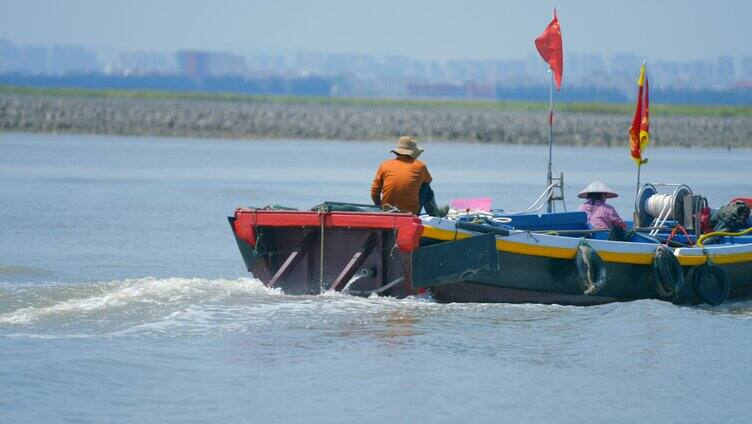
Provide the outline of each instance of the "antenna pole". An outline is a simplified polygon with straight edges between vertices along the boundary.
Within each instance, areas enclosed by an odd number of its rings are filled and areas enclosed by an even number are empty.
[[[550,187],[553,181],[552,174],[552,157],[553,135],[552,127],[553,125],[553,97],[554,75],[553,71],[549,66],[549,73],[551,73],[549,99],[549,114],[548,118],[549,128],[548,136],[549,146],[548,156],[547,175],[547,187]],[[554,201],[552,191],[549,191],[548,203],[547,208],[547,212],[550,213],[553,211],[553,205]]]

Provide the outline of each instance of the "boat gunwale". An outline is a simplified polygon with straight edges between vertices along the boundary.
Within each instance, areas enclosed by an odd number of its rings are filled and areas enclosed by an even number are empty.
[[[506,252],[563,259],[574,259],[581,238],[535,233],[524,230],[510,230],[509,236],[496,236],[496,244],[497,250]],[[715,263],[724,264],[752,262],[752,243],[739,244],[735,243],[700,247],[691,247],[675,248],[674,253],[682,266],[693,266],[705,264],[709,258]],[[657,244],[591,239],[587,239],[588,244],[607,262],[646,265],[652,264]],[[454,220],[424,216],[420,217],[423,222],[423,237],[445,241],[470,237],[477,234],[471,231],[456,228]]]

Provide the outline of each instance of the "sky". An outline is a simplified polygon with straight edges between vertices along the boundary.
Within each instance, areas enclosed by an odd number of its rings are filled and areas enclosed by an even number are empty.
[[[0,0],[0,37],[18,44],[82,44],[104,55],[126,50],[169,52],[181,49],[202,49],[232,52],[243,55],[318,51],[328,53],[362,53],[380,55],[399,54],[421,59],[458,59],[521,58],[535,52],[533,41],[550,20],[554,6],[558,9],[566,52],[609,54],[621,52],[636,53],[652,60],[686,60],[711,58],[721,55],[752,56],[752,44],[746,41],[747,22],[752,13],[752,1],[728,0],[706,1],[680,0],[591,0],[483,0],[461,1],[433,0],[317,0],[313,1],[273,0],[262,1],[250,0]]]

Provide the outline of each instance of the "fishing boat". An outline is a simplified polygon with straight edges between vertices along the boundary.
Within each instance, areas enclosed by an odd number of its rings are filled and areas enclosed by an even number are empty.
[[[637,165],[637,189],[633,218],[626,231],[591,229],[585,212],[556,212],[556,202],[564,202],[564,174],[554,178],[552,170],[554,79],[558,90],[561,77],[561,41],[556,17],[535,44],[552,69],[549,101],[547,187],[530,207],[515,214],[493,209],[486,202],[458,201],[447,217],[420,216],[381,209],[377,206],[327,202],[306,211],[284,210],[274,207],[237,209],[229,220],[247,269],[269,287],[278,287],[290,294],[313,294],[333,290],[359,295],[384,295],[400,297],[426,292],[439,302],[472,302],[547,303],[585,305],[653,298],[678,303],[703,303],[713,305],[752,295],[752,224],[749,219],[752,198],[737,198],[713,211],[705,198],[682,184],[640,183],[640,169],[648,160],[642,154],[649,141],[649,90],[645,61],[640,68],[636,112],[630,131],[630,155]]]
[[[453,210],[448,217],[417,216],[407,213],[382,211],[378,206],[327,202],[306,211],[288,210],[273,207],[237,209],[229,221],[247,270],[269,287],[277,287],[289,294],[315,294],[332,290],[367,296],[378,295],[401,297],[427,292],[438,302],[487,302],[589,305],[649,298],[684,304],[706,303],[712,305],[752,295],[752,224],[749,220],[750,198],[739,198],[730,203],[746,211],[745,222],[732,231],[716,231],[708,226],[712,215],[703,196],[695,195],[686,185],[643,184],[635,208],[635,221],[629,223],[632,230],[615,239],[613,231],[589,228],[584,212],[539,212],[543,199],[550,202],[553,183],[536,204],[521,213],[477,209]]]

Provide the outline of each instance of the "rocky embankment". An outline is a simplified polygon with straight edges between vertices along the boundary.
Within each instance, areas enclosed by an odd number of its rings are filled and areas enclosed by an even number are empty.
[[[497,143],[538,144],[547,142],[546,112],[534,111],[496,110],[488,108],[426,106],[382,106],[303,104],[280,104],[268,102],[149,99],[110,97],[60,96],[0,93],[0,130],[26,132],[89,133],[99,134],[247,138],[301,138],[357,140],[383,140],[410,133],[425,140],[450,140]],[[692,117],[655,115],[651,123],[653,142],[657,144],[703,147],[752,147],[752,119],[740,117]],[[631,117],[614,114],[562,112],[558,115],[555,129],[556,143],[562,145],[624,145]]]

